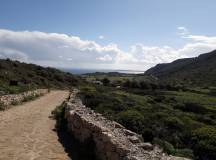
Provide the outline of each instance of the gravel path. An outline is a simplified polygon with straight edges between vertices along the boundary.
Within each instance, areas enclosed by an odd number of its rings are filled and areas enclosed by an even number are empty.
[[[55,127],[55,121],[49,118],[51,112],[56,106],[61,104],[67,97],[69,93],[65,91],[52,91],[52,92],[31,102],[26,103],[22,105],[14,107],[6,111],[0,112],[0,160],[68,160],[70,159],[64,149],[60,142],[58,141],[58,137],[55,131],[53,131]]]

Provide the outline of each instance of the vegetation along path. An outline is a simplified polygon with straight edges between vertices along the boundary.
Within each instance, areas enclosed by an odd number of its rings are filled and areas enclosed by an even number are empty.
[[[47,160],[51,159],[62,160],[68,160],[69,158],[63,147],[59,141],[56,132],[54,131],[55,127],[55,121],[49,118],[53,109],[60,104],[65,100],[69,93],[66,91],[53,91],[44,96],[37,99],[37,100],[23,104],[23,105],[15,107],[6,111],[0,112],[0,160]]]

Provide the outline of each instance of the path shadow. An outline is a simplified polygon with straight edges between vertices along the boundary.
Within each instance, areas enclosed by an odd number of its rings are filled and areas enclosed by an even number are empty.
[[[97,160],[95,154],[95,145],[93,139],[94,138],[91,138],[87,140],[83,143],[81,143],[77,140],[74,137],[71,133],[70,134],[67,127],[68,125],[68,123],[64,116],[64,112],[65,112],[64,108],[60,108],[61,110],[60,114],[59,112],[58,114],[57,111],[53,111],[49,118],[55,120],[56,122],[55,129],[52,130],[57,133],[58,139],[58,140],[62,145],[63,146],[65,151],[70,159],[71,160]]]
[[[87,142],[84,144],[79,143],[72,135],[68,132],[66,127],[63,127],[60,129],[55,130],[57,134],[59,139],[58,139],[60,143],[61,143],[64,148],[66,153],[67,153],[71,160],[96,160],[94,153],[94,147],[92,142],[91,141]]]

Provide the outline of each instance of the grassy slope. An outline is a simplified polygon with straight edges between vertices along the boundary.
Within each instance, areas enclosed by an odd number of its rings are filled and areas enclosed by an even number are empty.
[[[37,65],[31,64],[22,63],[17,61],[5,60],[0,60],[0,91],[2,91],[12,93],[20,92],[31,89],[32,88],[43,87],[47,88],[48,87],[63,88],[70,87],[74,85],[78,82],[78,78],[73,76],[72,74],[63,72],[59,70],[52,68],[45,68]],[[10,86],[9,84],[11,80],[14,80],[19,82],[19,86]]]
[[[161,80],[165,82],[180,83],[184,83],[195,86],[216,86],[216,51],[214,51],[209,53],[203,54],[195,58],[181,59],[175,61],[171,63],[165,64],[159,64],[152,68],[146,71],[145,75],[153,75],[157,77]]]
[[[176,155],[193,157],[193,154],[200,159],[205,159],[201,156],[205,156],[212,160],[215,155],[216,147],[216,105],[216,97],[209,95],[207,91],[198,93],[190,91],[154,91],[142,92],[142,90],[136,89],[118,90],[112,87],[94,86],[89,85],[80,88],[81,90],[81,96],[83,99],[85,104],[98,112],[102,113],[109,118],[119,122],[128,128],[143,135],[144,139],[147,141],[158,143],[164,147],[167,152]]]

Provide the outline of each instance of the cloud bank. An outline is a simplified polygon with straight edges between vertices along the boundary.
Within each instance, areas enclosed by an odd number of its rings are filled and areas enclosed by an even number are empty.
[[[21,61],[47,66],[71,68],[82,68],[115,69],[122,69],[145,70],[159,63],[167,63],[179,58],[193,57],[203,53],[216,49],[216,37],[211,37],[200,35],[193,35],[184,27],[178,27],[180,38],[186,39],[187,43],[181,48],[175,48],[168,46],[159,47],[157,46],[147,46],[142,43],[131,45],[129,51],[124,51],[119,48],[117,44],[111,44],[103,46],[93,41],[87,40],[83,40],[79,37],[66,35],[67,34],[49,33],[34,31],[15,31],[0,29],[0,58],[9,58]]]

